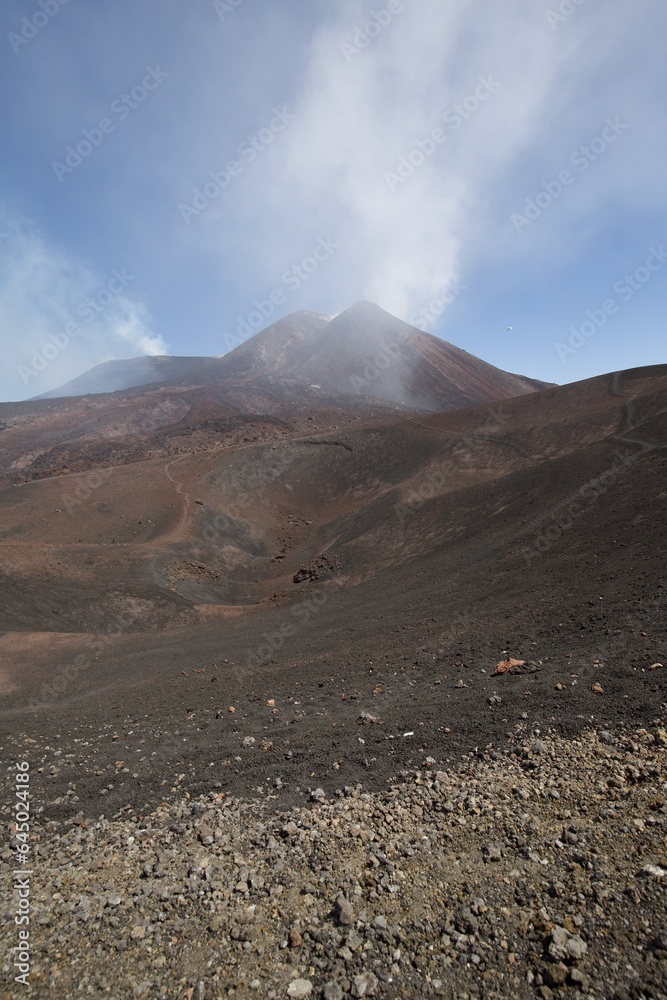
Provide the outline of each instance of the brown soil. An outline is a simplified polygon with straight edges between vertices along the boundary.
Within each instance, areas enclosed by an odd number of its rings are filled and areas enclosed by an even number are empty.
[[[155,805],[180,772],[191,795],[210,787],[212,770],[220,789],[245,795],[281,776],[280,806],[298,800],[297,786],[354,784],[380,789],[399,769],[416,764],[426,752],[443,761],[538,728],[573,736],[585,726],[646,725],[664,710],[667,674],[665,644],[665,446],[667,373],[663,367],[628,372],[450,414],[404,416],[391,422],[333,411],[289,426],[274,423],[276,438],[211,445],[205,450],[156,457],[107,470],[38,480],[0,490],[0,550],[5,577],[0,598],[4,689],[1,719],[11,750],[44,736],[64,751],[56,776],[34,775],[47,816],[63,817],[81,809],[92,815]],[[491,677],[497,663],[509,656],[527,661],[531,670]],[[118,757],[131,758],[138,777],[115,776]],[[361,711],[371,712],[381,722],[363,727]]]

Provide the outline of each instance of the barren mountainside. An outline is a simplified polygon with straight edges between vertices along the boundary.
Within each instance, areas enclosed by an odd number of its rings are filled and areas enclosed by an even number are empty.
[[[138,386],[156,384],[172,388],[217,385],[231,392],[241,384],[259,386],[264,379],[285,380],[286,403],[295,392],[294,383],[305,383],[304,388],[315,385],[325,393],[362,396],[409,408],[445,410],[534,391],[545,386],[544,382],[501,371],[449,343],[408,325],[369,302],[359,302],[333,319],[305,310],[283,317],[218,358],[139,358],[105,363],[36,399],[119,391]]]

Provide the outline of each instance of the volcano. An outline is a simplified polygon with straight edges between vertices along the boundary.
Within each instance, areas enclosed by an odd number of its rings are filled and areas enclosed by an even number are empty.
[[[0,404],[0,420],[4,421],[1,449],[0,484],[81,471],[96,463],[114,465],[211,446],[224,434],[239,442],[275,435],[281,421],[293,429],[308,420],[316,427],[330,424],[331,414],[337,412],[336,426],[347,426],[361,419],[388,419],[398,411],[443,412],[494,402],[544,389],[547,383],[502,371],[448,343],[404,323],[371,303],[362,301],[334,318],[304,310],[282,318],[221,357],[153,357],[103,363],[43,397],[16,404]],[[245,429],[252,423],[250,438]]]
[[[301,382],[306,390],[313,387],[333,396],[359,396],[410,409],[443,411],[506,398],[546,387],[544,382],[500,370],[449,343],[406,324],[370,302],[361,301],[333,319],[307,310],[287,315],[220,357],[184,358],[158,357],[106,362],[57,389],[41,395],[38,399],[116,392],[140,386],[161,386],[172,389],[219,385],[231,393],[241,384],[257,389],[283,382],[285,406],[290,404]]]
[[[5,726],[20,740],[25,733],[60,734],[76,758],[80,739],[101,718],[124,720],[133,756],[155,718],[166,736],[135,785],[122,781],[108,792],[109,809],[160,801],[162,775],[188,772],[193,793],[207,786],[199,764],[225,759],[224,786],[244,794],[260,781],[288,775],[291,785],[369,782],[378,787],[398,768],[423,760],[401,733],[420,732],[419,744],[441,758],[487,744],[501,745],[529,711],[532,724],[574,734],[591,721],[610,727],[622,720],[649,725],[666,693],[665,654],[665,465],[667,366],[618,372],[566,386],[550,386],[501,371],[362,302],[333,319],[306,311],[283,318],[224,356],[161,369],[159,381],[103,393],[2,404],[0,487],[0,644]],[[109,764],[101,743],[80,775],[65,768],[51,787],[60,793],[47,815],[68,815],[67,781],[78,781],[78,808],[97,809],[97,774]],[[491,671],[505,660],[523,661],[530,670],[503,679],[502,708],[489,710]],[[356,732],[358,711],[370,707],[395,739],[389,747],[371,726],[361,757]],[[268,731],[267,750],[237,766],[239,739]],[[294,714],[266,715],[266,699],[302,706]],[[220,703],[236,707],[234,725],[220,722]]]

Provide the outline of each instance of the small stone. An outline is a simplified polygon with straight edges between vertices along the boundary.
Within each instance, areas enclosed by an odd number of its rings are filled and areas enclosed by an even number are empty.
[[[652,947],[656,950],[662,952],[667,952],[667,931],[662,931],[655,936],[652,943]]]
[[[354,914],[351,903],[342,895],[337,898],[336,902],[337,914],[339,923],[343,925],[349,925],[353,923],[354,919]]]
[[[342,989],[337,983],[330,981],[324,986],[322,996],[324,1000],[343,1000],[344,995]]]
[[[311,792],[310,797],[311,801],[316,802],[324,802],[326,799],[326,794],[323,788],[317,788]]]
[[[579,935],[572,935],[568,942],[567,947],[569,958],[573,961],[578,961],[583,958],[587,951],[587,945]]]
[[[309,997],[312,992],[313,986],[311,981],[301,978],[294,980],[289,984],[287,992],[288,997],[297,998]]]
[[[143,926],[139,925],[135,925],[131,931],[131,937],[136,940],[141,939],[145,936],[146,930]]]
[[[661,880],[667,876],[667,870],[664,869],[656,865],[650,864],[646,864],[641,870],[639,874],[645,877],[651,877],[657,880]]]
[[[613,745],[614,741],[612,734],[608,731],[600,731],[598,734],[599,741],[605,744],[609,745]]]
[[[375,994],[378,986],[378,979],[372,972],[365,972],[354,977],[352,987],[352,996],[357,997],[371,996]]]
[[[377,915],[373,920],[372,925],[377,929],[386,930],[388,925],[385,915]]]
[[[542,968],[542,975],[547,985],[551,987],[558,987],[562,986],[566,983],[568,975],[568,969],[566,965],[560,962]]]
[[[569,979],[572,984],[586,989],[589,982],[589,977],[583,972],[576,967],[572,967],[569,972]]]
[[[500,862],[502,858],[502,852],[499,845],[491,844],[483,846],[482,850],[486,860],[490,862]]]
[[[346,939],[346,944],[353,952],[359,950],[363,944],[363,939],[355,929],[351,929],[348,933]]]
[[[554,961],[558,962],[566,960],[573,961],[577,961],[584,957],[587,950],[587,945],[579,935],[573,935],[568,932],[566,928],[557,925],[552,929],[551,940],[548,950],[551,957]]]
[[[295,928],[292,928],[289,933],[289,941],[290,947],[294,948],[301,947],[303,943],[303,938],[299,930]]]

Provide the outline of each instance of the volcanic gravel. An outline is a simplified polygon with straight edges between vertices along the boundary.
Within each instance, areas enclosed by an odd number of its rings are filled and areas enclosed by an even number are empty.
[[[219,997],[473,997],[659,998],[667,996],[667,940],[664,891],[667,878],[667,732],[658,718],[650,728],[589,731],[573,741],[543,734],[515,742],[508,752],[480,751],[445,769],[432,757],[425,757],[419,770],[403,771],[384,791],[369,793],[359,784],[327,793],[321,788],[303,789],[301,805],[276,813],[275,789],[259,790],[254,800],[240,800],[215,789],[194,799],[173,788],[158,808],[143,816],[126,811],[109,818],[48,820],[37,810],[32,827],[31,997],[105,996],[210,1000]],[[3,950],[7,956],[16,942],[10,870],[16,841],[3,851]]]
[[[152,446],[83,494],[69,513],[64,502],[81,477],[63,475],[0,490],[0,681],[6,785],[3,796],[3,996],[213,999],[217,997],[576,997],[667,998],[666,851],[667,664],[664,368],[616,374],[474,410],[368,425],[335,415],[290,430],[272,425],[269,436],[213,447],[208,411],[197,410],[188,441]],[[30,767],[31,986],[12,982],[18,898],[12,873],[24,843],[14,823],[16,762]]]

